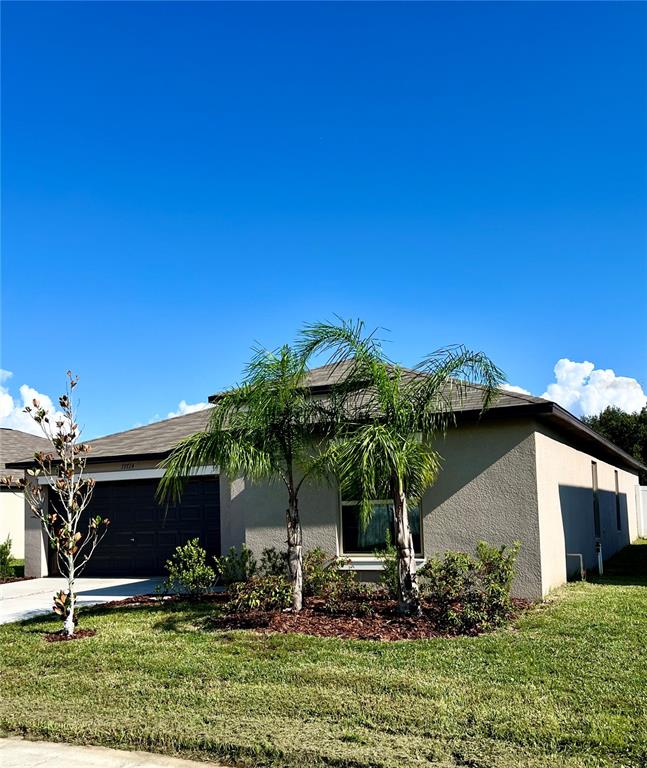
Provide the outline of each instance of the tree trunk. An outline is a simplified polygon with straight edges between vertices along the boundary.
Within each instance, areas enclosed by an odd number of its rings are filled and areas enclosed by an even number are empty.
[[[68,566],[68,591],[67,589],[68,600],[67,605],[68,611],[65,617],[64,624],[64,634],[68,637],[74,636],[75,626],[74,618],[76,602],[76,596],[74,592],[75,583],[74,564],[73,557],[70,556]]]
[[[292,607],[294,611],[302,610],[303,574],[303,539],[296,494],[290,494],[289,507],[286,512],[287,528],[288,565],[292,591]]]
[[[403,490],[401,481],[397,479],[395,483],[394,496],[395,543],[398,555],[398,610],[399,614],[418,616],[422,614],[416,572],[415,549],[409,523],[408,508],[406,495]]]

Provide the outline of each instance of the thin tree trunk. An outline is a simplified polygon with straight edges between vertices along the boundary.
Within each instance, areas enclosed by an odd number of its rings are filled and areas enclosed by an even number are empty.
[[[421,609],[420,598],[416,572],[415,549],[409,523],[407,499],[403,489],[401,481],[397,479],[394,484],[394,499],[395,543],[398,554],[398,612],[406,615],[421,616]]]
[[[302,530],[299,516],[297,496],[291,492],[289,502],[289,507],[286,512],[287,524],[288,563],[289,573],[292,589],[292,607],[294,611],[301,611],[303,599],[303,541]]]
[[[74,617],[76,601],[76,596],[74,592],[75,582],[75,568],[73,556],[68,556],[68,592],[68,611],[64,621],[64,634],[69,637],[73,636],[75,631],[75,626]]]

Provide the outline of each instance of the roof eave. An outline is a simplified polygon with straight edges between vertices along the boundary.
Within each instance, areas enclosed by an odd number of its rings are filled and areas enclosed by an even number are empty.
[[[162,452],[146,453],[126,453],[102,456],[86,456],[86,464],[95,464],[114,463],[122,461],[134,462],[135,461],[151,461],[155,460],[160,461],[167,457],[171,453],[170,449]],[[35,461],[31,460],[23,460],[25,461],[6,463],[6,469],[20,469],[24,470],[29,469],[35,466]],[[53,460],[52,463],[56,464],[58,460]]]

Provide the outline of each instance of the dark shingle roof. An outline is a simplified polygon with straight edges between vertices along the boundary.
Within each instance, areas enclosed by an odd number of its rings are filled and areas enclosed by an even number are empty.
[[[127,457],[131,458],[150,459],[162,458],[168,454],[179,440],[204,429],[208,419],[209,409],[175,417],[85,442],[92,448],[87,458],[91,464],[100,461],[119,460]],[[23,466],[27,466],[29,462],[19,462]]]
[[[569,443],[623,466],[636,470],[642,467],[640,463],[557,404],[538,397],[502,390],[499,397],[485,415],[485,419],[531,417],[544,421],[567,438]],[[176,417],[89,441],[91,449],[88,459],[89,463],[129,459],[162,459],[168,454],[179,440],[204,429],[209,418],[209,410],[202,410],[194,413]],[[332,364],[313,369],[309,372],[307,382],[313,393],[324,397],[327,390],[345,375],[345,364]],[[453,405],[459,420],[477,419],[480,415],[483,391],[479,386],[465,385],[462,402],[455,401]],[[13,461],[28,458],[29,450]],[[22,461],[20,467],[28,466],[31,462]],[[214,394],[209,401],[216,400],[218,396]]]
[[[50,444],[45,438],[29,433],[18,430],[7,428],[0,428],[0,477],[8,477],[12,475],[11,471],[6,469],[6,465],[15,462],[25,460],[30,460],[36,452],[49,449]]]
[[[305,386],[311,389],[314,393],[323,394],[345,378],[351,363],[350,362],[332,363],[309,370],[305,379]],[[465,411],[480,410],[482,406],[483,389],[476,385],[464,385],[460,403],[457,388],[453,407],[458,411]],[[533,396],[502,390],[492,408],[503,408],[548,403],[549,401]],[[403,368],[405,375],[421,375],[410,369]],[[213,402],[218,399],[219,394],[211,395],[208,401]]]
[[[144,426],[98,438],[87,442],[91,446],[90,459],[113,457],[118,457],[128,454],[144,456],[169,453],[180,439],[204,429],[207,423],[210,409],[200,411],[160,421]]]

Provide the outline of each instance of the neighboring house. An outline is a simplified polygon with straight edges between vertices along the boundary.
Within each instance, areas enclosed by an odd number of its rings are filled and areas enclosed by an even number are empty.
[[[479,419],[481,390],[473,386],[457,414],[457,425],[435,443],[445,463],[437,483],[426,493],[412,519],[414,538],[421,559],[448,549],[472,550],[481,538],[495,545],[522,542],[513,592],[519,596],[538,600],[579,570],[580,555],[587,570],[597,568],[596,543],[605,559],[637,537],[636,487],[639,463],[558,405],[539,398],[503,391],[493,407]],[[88,567],[87,575],[158,575],[175,546],[197,536],[213,555],[244,543],[259,555],[264,547],[285,547],[285,492],[281,485],[218,477],[217,468],[203,469],[189,481],[180,504],[166,510],[154,501],[155,489],[163,471],[157,467],[179,438],[204,428],[209,411],[202,411],[94,440],[86,469],[97,479],[91,511],[111,518],[110,530]],[[356,502],[341,497],[336,487],[304,485],[300,499],[305,549],[320,547],[332,555],[346,556],[363,576],[374,579],[381,567],[373,552],[384,541],[390,518],[388,502],[376,500],[374,518],[366,530],[359,528]],[[37,521],[29,516],[26,534],[26,575],[48,574],[47,548]],[[311,371],[309,385],[313,396],[325,398],[332,382],[330,365]]]
[[[4,543],[9,535],[12,543],[11,553],[14,558],[22,559],[24,554],[25,510],[24,495],[13,483],[8,486],[3,483],[0,487],[0,542]],[[0,428],[0,477],[18,477],[23,473],[9,470],[5,467],[9,463],[32,457],[35,452],[48,449],[49,443],[44,437],[40,437],[14,429]]]

